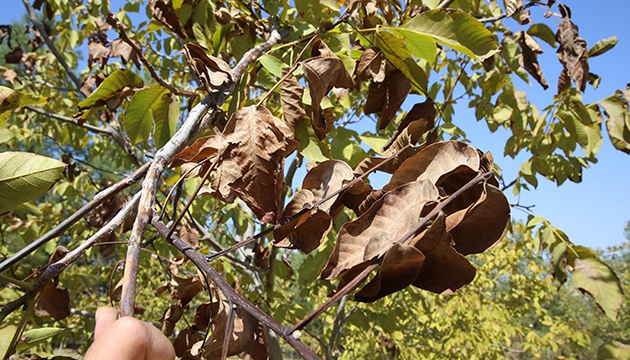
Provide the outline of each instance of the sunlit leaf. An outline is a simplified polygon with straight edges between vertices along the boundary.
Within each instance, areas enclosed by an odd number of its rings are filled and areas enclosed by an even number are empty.
[[[5,152],[0,154],[0,196],[3,200],[0,204],[0,213],[10,211],[22,203],[34,199],[48,191],[52,186],[61,176],[66,165],[60,161],[39,155],[30,153],[14,152]]]
[[[48,99],[37,96],[13,90],[4,86],[0,86],[0,128],[8,121],[12,111],[24,106],[45,104]]]

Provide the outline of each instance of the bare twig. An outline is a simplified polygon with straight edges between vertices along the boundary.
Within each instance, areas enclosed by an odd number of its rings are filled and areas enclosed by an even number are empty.
[[[449,7],[455,0],[445,0],[439,4],[436,8],[437,9],[445,9]]]
[[[83,218],[99,205],[116,194],[140,180],[146,173],[150,163],[146,163],[123,179],[104,190],[96,194],[93,199],[63,221],[58,225],[37,239],[18,251],[12,256],[4,261],[0,265],[0,273],[4,272],[8,268],[51,240],[61,235],[76,222]]]
[[[347,301],[347,295],[342,297],[339,303],[337,313],[333,325],[329,342],[326,348],[327,357],[331,357],[335,342],[336,342],[340,335],[343,324],[347,318],[345,315],[345,305]]]
[[[211,94],[205,98],[191,110],[183,124],[168,142],[160,149],[156,153],[142,186],[141,197],[137,216],[130,236],[123,279],[123,287],[120,306],[120,316],[129,316],[133,315],[137,269],[138,269],[139,251],[144,230],[152,216],[158,180],[167,164],[189,143],[200,127],[205,112],[210,108],[222,105],[246,69],[265,51],[275,44],[281,38],[278,32],[274,30],[268,40],[260,44],[255,48],[246,53],[233,70],[232,77],[234,81],[222,92]]]
[[[157,72],[152,64],[147,60],[142,51],[135,42],[128,37],[125,26],[121,23],[111,14],[109,14],[106,19],[107,23],[117,30],[121,39],[130,46],[135,53],[148,70],[151,75],[151,77],[164,87],[170,90],[174,94],[182,96],[193,97],[200,96],[196,93],[195,93],[177,89],[164,80]]]
[[[56,47],[53,41],[51,41],[44,27],[35,14],[33,9],[29,4],[28,0],[22,0],[23,3],[28,13],[29,18],[35,27],[41,35],[46,44],[69,76],[77,88],[81,88],[82,82],[77,76],[70,68],[64,57],[61,54]]]
[[[227,282],[214,267],[207,263],[204,256],[195,250],[186,243],[177,237],[172,236],[169,240],[172,244],[198,267],[224,294],[228,302],[232,302],[250,314],[264,325],[284,339],[287,343],[293,347],[299,355],[308,360],[319,359],[307,346],[297,339],[287,334],[286,327],[278,323],[274,319],[247,300],[233,288]],[[169,229],[163,223],[154,218],[153,224],[162,236],[167,236]]]

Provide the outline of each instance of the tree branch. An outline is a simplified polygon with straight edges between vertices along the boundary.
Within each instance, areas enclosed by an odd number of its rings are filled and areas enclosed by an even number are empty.
[[[136,279],[141,241],[144,230],[152,216],[158,180],[167,164],[189,143],[201,126],[204,113],[211,107],[217,107],[223,104],[246,69],[264,52],[281,39],[279,33],[274,30],[269,39],[246,53],[233,70],[232,77],[234,81],[223,92],[213,93],[206,97],[190,111],[187,118],[182,125],[169,141],[157,152],[143,182],[140,202],[137,216],[130,236],[123,279],[123,287],[120,306],[120,316],[132,316],[134,306]]]
[[[29,300],[35,297],[40,291],[44,289],[48,282],[58,276],[62,271],[73,263],[86,251],[101,239],[108,235],[110,235],[123,224],[126,218],[132,213],[140,198],[140,193],[136,193],[127,203],[110,221],[93,235],[75,249],[68,253],[60,260],[48,266],[42,274],[33,285],[33,290],[27,292],[19,298],[5,305],[0,312],[0,323],[9,314],[21,307]]]
[[[0,263],[0,273],[4,272],[8,268],[51,240],[61,235],[76,222],[83,218],[99,205],[116,194],[140,180],[146,173],[149,167],[150,162],[147,162],[131,174],[104,190],[96,194],[91,201],[86,204],[55,227],[37,239],[21,249],[11,257]]]
[[[134,52],[145,66],[151,75],[151,77],[164,87],[170,90],[174,94],[182,96],[193,97],[200,96],[196,93],[195,93],[177,89],[164,80],[157,72],[153,66],[144,56],[142,51],[135,42],[130,39],[126,33],[126,29],[124,25],[117,20],[112,14],[109,14],[106,19],[107,23],[111,25],[114,29],[118,31],[120,38],[131,47]]]
[[[449,7],[455,0],[445,0],[439,4],[436,8],[437,9],[445,9]]]
[[[478,19],[480,22],[485,23],[495,22],[503,19],[513,15],[513,14],[526,9],[535,5],[540,1],[536,0],[533,0],[528,3],[517,8],[514,12],[515,13],[509,14],[505,13],[495,17],[486,18]]]
[[[28,2],[28,0],[22,0],[23,3],[28,13],[29,18],[35,27],[41,35],[46,44],[62,66],[71,79],[75,85],[77,89],[81,88],[82,82],[72,71],[67,63],[52,41],[51,41],[42,24],[37,18],[32,8]]]
[[[196,265],[223,293],[228,301],[233,303],[240,307],[281,337],[290,345],[294,348],[299,355],[308,360],[315,359],[319,359],[307,346],[297,339],[287,334],[286,327],[278,323],[274,319],[247,300],[233,288],[227,282],[216,269],[206,262],[205,257],[176,236],[172,236],[168,241],[174,246]],[[169,230],[164,223],[155,219],[151,222],[156,228],[161,236],[166,236]]]

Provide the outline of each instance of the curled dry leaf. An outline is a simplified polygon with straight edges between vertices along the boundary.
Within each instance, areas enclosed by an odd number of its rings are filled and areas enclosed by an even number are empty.
[[[537,55],[542,53],[542,49],[533,37],[523,31],[519,31],[518,42],[521,49],[521,55],[520,62],[522,67],[545,89],[549,87],[547,82],[543,75],[542,70],[538,62]]]
[[[181,27],[179,20],[172,3],[172,0],[149,0],[149,8],[151,12],[152,17],[156,20],[161,23],[180,37],[184,39],[187,37],[185,32]]]
[[[70,298],[69,292],[67,288],[53,285],[53,283],[49,282],[40,294],[38,302],[35,308],[35,314],[39,316],[50,316],[58,321],[63,319],[70,315],[71,313],[69,302]]]
[[[355,220],[344,224],[340,230],[336,245],[326,265],[319,276],[324,279],[330,279],[335,278],[342,272],[371,261],[385,254],[393,244],[412,228],[417,222],[427,204],[438,199],[438,190],[430,181],[422,180],[408,183],[389,192],[375,203],[364,213]]]
[[[110,57],[120,57],[124,65],[133,62],[139,70],[141,67],[141,63],[139,57],[129,44],[122,40],[120,38],[113,40],[110,44]]]
[[[423,149],[403,162],[400,166],[394,173],[390,181],[383,189],[387,191],[394,189],[403,184],[420,179],[427,179],[435,184],[442,175],[451,171],[461,165],[465,165],[474,170],[479,169],[480,163],[479,156],[475,148],[460,141],[446,141],[434,143],[428,146]]]
[[[174,343],[174,347],[176,355],[180,360],[196,360],[201,359],[200,354],[192,354],[191,351],[196,343],[203,342],[203,336],[192,328],[186,328],[179,333],[175,339]]]
[[[171,304],[168,308],[163,315],[161,320],[162,326],[161,330],[164,335],[168,337],[172,334],[175,326],[178,321],[179,321],[183,314],[183,309],[181,304]]]
[[[355,70],[355,77],[361,81],[366,81],[371,80],[377,83],[385,81],[386,69],[386,61],[384,56],[380,50],[372,48],[368,48],[363,52]]]
[[[504,235],[507,229],[510,217],[510,208],[508,200],[502,192],[496,187],[487,183],[484,186],[484,191],[477,201],[468,208],[449,215],[446,219],[446,224],[447,230],[454,239],[457,251],[464,255],[480,253],[496,244]]]
[[[249,349],[253,344],[255,339],[258,322],[252,315],[239,306],[235,310],[232,334],[228,334],[229,338],[229,345],[227,355],[231,356],[239,354]],[[220,359],[228,320],[229,319],[230,305],[221,294],[217,300],[218,302],[217,310],[212,319],[212,334],[210,339],[203,349],[203,357],[206,359]]]
[[[287,74],[285,69],[282,75],[287,77],[281,86],[281,93],[280,98],[284,119],[290,128],[294,131],[298,124],[299,124],[304,120],[306,113],[303,107],[302,98],[304,93],[304,89],[299,83],[297,79],[293,74]]]
[[[174,275],[172,275],[169,283],[170,295],[172,299],[176,299],[180,300],[182,306],[186,306],[203,288],[203,285],[201,281],[198,276],[191,276],[184,278]]]
[[[209,189],[203,192],[230,203],[238,196],[245,202],[259,219],[266,223],[274,223],[278,209],[280,190],[283,179],[283,166],[284,158],[297,148],[298,142],[291,139],[293,132],[284,122],[273,116],[269,110],[261,106],[251,106],[236,111],[228,121],[223,133],[200,139],[177,155],[173,163],[174,167],[187,162],[199,163],[211,154],[220,153],[220,158]]]
[[[434,102],[428,97],[424,102],[415,104],[403,119],[392,136],[383,148],[386,151],[391,147],[394,152],[400,150],[408,144],[415,144],[427,130],[433,128],[436,114]]]
[[[388,72],[385,79],[382,83],[372,82],[368,90],[368,97],[366,105],[364,109],[365,114],[378,113],[379,117],[379,121],[377,125],[378,130],[384,130],[391,121],[411,90],[411,82],[403,73],[398,70]]]
[[[196,249],[199,245],[199,236],[198,232],[194,229],[187,225],[179,227],[179,235],[181,240],[182,240],[189,245],[194,249]]]
[[[287,205],[280,220],[287,220],[305,208],[311,208],[316,203],[326,198],[331,194],[337,191],[354,178],[352,168],[344,162],[336,160],[328,160],[311,169],[304,178],[301,190],[297,192]],[[332,226],[332,219],[329,212],[340,195],[336,195],[315,208],[292,220],[274,231],[275,245],[279,247],[296,248],[308,253],[318,247],[322,240],[330,230]]]
[[[254,342],[249,349],[239,355],[240,358],[244,360],[265,360],[269,359],[269,353],[267,343],[265,335],[264,337],[263,325],[259,323],[256,332],[256,338]]]
[[[566,5],[560,4],[559,8],[561,12],[562,18],[558,25],[558,30],[556,34],[556,39],[559,44],[557,55],[559,60],[563,66],[563,72],[575,81],[577,88],[584,92],[587,83],[589,70],[587,45],[584,39],[579,37],[578,28],[571,20],[571,14],[570,10]],[[563,75],[562,73],[560,79],[563,80]],[[559,90],[560,88],[560,80],[559,81]]]
[[[321,113],[320,104],[325,95],[334,87],[349,88],[354,85],[353,81],[346,69],[341,59],[336,56],[327,48],[321,48],[317,51],[324,55],[311,58],[301,62],[302,69],[306,78],[311,98],[311,119],[313,128],[321,140],[325,137],[326,129],[326,123]]]
[[[207,55],[203,49],[199,45],[192,43],[188,43],[183,46],[183,51],[192,69],[195,73],[203,82],[208,92],[219,90],[233,81],[232,76],[232,70],[226,62],[219,58]]]
[[[106,47],[107,43],[107,38],[103,36],[94,36],[89,39],[88,46],[88,65],[91,69],[93,63],[99,63],[101,67],[106,65],[110,55],[110,49]]]

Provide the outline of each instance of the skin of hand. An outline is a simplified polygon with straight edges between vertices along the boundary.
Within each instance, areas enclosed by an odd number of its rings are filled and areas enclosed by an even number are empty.
[[[117,310],[111,307],[100,307],[95,314],[96,322],[94,334],[94,341],[85,355],[84,360],[108,360],[112,359],[123,360],[175,360],[175,352],[171,342],[156,328],[150,324],[131,317],[123,317],[119,319]]]

